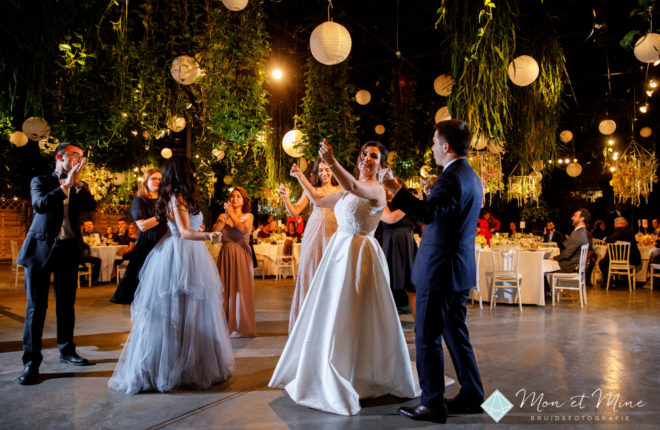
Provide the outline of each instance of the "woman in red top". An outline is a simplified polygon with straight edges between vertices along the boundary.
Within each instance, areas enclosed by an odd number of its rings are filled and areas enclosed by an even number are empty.
[[[484,236],[488,244],[490,244],[490,240],[494,232],[499,231],[500,226],[500,222],[492,216],[491,212],[484,210],[481,216],[478,221],[478,234]]]

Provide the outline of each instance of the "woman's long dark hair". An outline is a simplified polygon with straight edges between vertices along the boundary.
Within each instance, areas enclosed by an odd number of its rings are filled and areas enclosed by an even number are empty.
[[[186,156],[174,156],[165,163],[162,172],[162,179],[159,191],[159,199],[157,203],[157,211],[159,219],[166,219],[169,214],[169,205],[172,198],[180,199],[192,215],[200,213],[200,207],[198,199],[197,182],[194,174],[195,170],[193,163]]]
[[[318,157],[313,166],[310,182],[314,187],[320,187],[323,185],[318,175],[318,171],[321,163],[326,164],[319,158]],[[338,183],[333,175],[331,178],[331,182],[333,186],[338,186]]]
[[[356,164],[354,169],[353,174],[356,179],[359,179],[360,172],[359,171],[359,166],[361,154],[364,149],[368,147],[375,147],[379,149],[380,155],[380,168],[387,168],[388,166],[387,160],[388,156],[388,151],[386,147],[381,143],[377,141],[368,141],[363,145],[358,153]]]

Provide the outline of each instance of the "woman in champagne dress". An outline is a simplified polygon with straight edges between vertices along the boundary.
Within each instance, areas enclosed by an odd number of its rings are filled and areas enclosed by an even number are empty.
[[[224,204],[225,213],[219,216],[217,221],[213,228],[213,232],[223,232],[222,239],[223,245],[218,256],[217,265],[224,288],[224,300],[230,337],[256,337],[256,322],[254,292],[254,271],[252,255],[249,245],[249,238],[254,218],[250,211],[250,200],[245,189],[236,186],[230,194],[229,202]]]
[[[333,156],[331,147],[324,141],[320,151],[321,157],[345,191],[318,198],[313,193],[313,188],[294,164],[291,173],[298,177],[316,206],[334,209],[338,227],[324,253],[298,317],[268,386],[284,388],[295,403],[312,408],[341,415],[353,415],[360,412],[360,399],[379,397],[389,394],[412,399],[421,393],[415,379],[407,346],[390,289],[387,264],[381,248],[373,236],[386,202],[384,189],[377,180],[377,173],[386,165],[387,151],[379,142],[366,142],[359,154],[356,179],[339,165]]]
[[[337,228],[336,220],[332,208],[322,208],[311,203],[306,193],[294,204],[291,203],[288,192],[285,186],[281,183],[279,192],[291,217],[297,217],[309,203],[312,210],[305,229],[301,245],[298,273],[289,318],[289,333],[291,332],[306,296],[310,285],[321,259],[323,252]],[[332,173],[325,163],[318,158],[313,167],[311,182],[316,197],[328,196],[341,190]]]

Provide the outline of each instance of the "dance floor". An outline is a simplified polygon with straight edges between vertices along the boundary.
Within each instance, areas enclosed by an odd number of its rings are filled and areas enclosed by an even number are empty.
[[[395,410],[402,405],[413,405],[417,401],[388,397],[363,402],[361,414],[354,417],[337,416],[297,406],[282,391],[268,388],[267,384],[286,341],[289,305],[293,290],[293,281],[256,280],[257,339],[231,339],[237,359],[235,375],[227,382],[204,391],[179,391],[166,394],[152,393],[129,395],[109,390],[106,386],[131,325],[128,307],[111,304],[108,300],[114,290],[114,284],[79,289],[77,302],[76,341],[79,353],[94,364],[88,367],[75,367],[60,363],[55,338],[55,307],[51,296],[44,337],[44,359],[40,384],[33,386],[20,386],[15,381],[22,368],[20,359],[25,299],[21,284],[16,289],[9,285],[9,263],[0,264],[0,428],[20,429],[25,428],[141,429],[146,428],[281,429],[392,429],[429,427],[428,423],[410,421],[397,415]],[[498,389],[514,406],[498,423],[508,428],[565,424],[572,428],[609,423],[621,428],[657,428],[660,423],[660,390],[659,293],[640,288],[633,294],[620,287],[608,292],[589,288],[588,305],[581,310],[574,296],[563,297],[559,307],[524,306],[522,314],[515,306],[499,305],[492,310],[469,305],[468,322],[487,397]],[[457,427],[478,428],[497,425],[489,415],[449,416],[448,423]],[[409,314],[400,317],[414,359],[414,322]],[[457,379],[448,357],[445,366],[447,376]],[[448,396],[454,395],[458,389],[455,385],[449,388]]]

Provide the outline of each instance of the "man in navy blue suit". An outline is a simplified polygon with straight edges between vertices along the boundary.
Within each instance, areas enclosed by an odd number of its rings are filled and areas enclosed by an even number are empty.
[[[483,388],[466,324],[466,304],[470,290],[476,283],[475,236],[483,195],[481,182],[466,160],[471,138],[469,127],[463,121],[447,120],[436,124],[432,150],[436,163],[445,168],[425,201],[421,201],[404,192],[398,192],[401,187],[389,170],[385,172],[381,183],[395,195],[392,204],[425,225],[421,243],[414,262],[412,281],[416,288],[416,362],[422,392],[421,403],[414,407],[401,407],[399,414],[418,420],[446,423],[447,414],[480,413],[484,395]],[[441,337],[445,340],[461,386],[459,394],[452,399],[444,400],[444,361]]]

